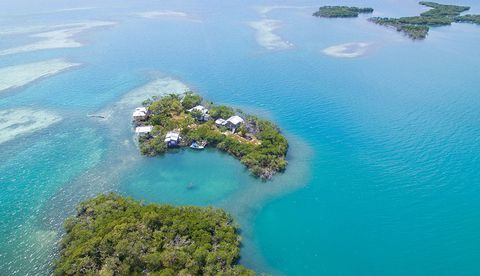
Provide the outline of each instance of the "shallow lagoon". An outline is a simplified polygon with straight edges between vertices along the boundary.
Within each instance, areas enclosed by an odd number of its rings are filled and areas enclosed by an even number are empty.
[[[74,49],[59,49],[5,56],[0,62],[1,67],[59,58],[83,65],[0,96],[0,109],[29,108],[53,112],[64,119],[59,123],[0,145],[1,219],[0,274],[47,273],[63,218],[72,212],[77,201],[103,191],[117,191],[147,201],[188,204],[213,205],[228,208],[240,222],[244,238],[243,263],[257,270],[289,275],[328,274],[479,274],[477,261],[480,244],[478,232],[480,167],[478,161],[480,125],[478,87],[480,28],[462,23],[432,30],[425,42],[412,42],[393,31],[368,23],[364,19],[326,20],[311,17],[309,7],[316,11],[318,3],[306,1],[292,3],[302,8],[289,9],[291,2],[232,2],[210,1],[199,4],[192,1],[152,3],[148,1],[85,3],[83,7],[97,7],[92,9],[32,15],[34,9],[65,9],[59,3],[49,2],[21,7],[26,1],[17,1],[17,7],[0,4],[9,15],[1,20],[5,24],[30,26],[97,20],[116,21],[118,25],[81,34],[80,39],[86,46]],[[180,80],[210,99],[257,111],[278,123],[291,140],[290,166],[285,174],[265,183],[251,177],[235,159],[217,152],[184,152],[154,159],[138,156],[128,122],[131,110],[118,103],[122,96],[151,81],[165,76]],[[249,23],[265,19],[280,21],[274,33],[294,46],[287,50],[269,50],[259,44]],[[336,45],[356,42],[370,43],[372,49],[362,57],[343,59],[322,55],[322,49]],[[372,0],[369,4],[386,16],[417,14],[422,8],[413,1],[393,5]],[[134,14],[151,10],[184,12],[193,18],[143,18]],[[13,36],[1,45],[3,49],[32,42],[23,36]],[[86,117],[112,109],[116,115],[105,121]],[[480,6],[472,0],[450,2],[470,5],[478,14]],[[265,9],[257,9],[262,6],[284,6]]]

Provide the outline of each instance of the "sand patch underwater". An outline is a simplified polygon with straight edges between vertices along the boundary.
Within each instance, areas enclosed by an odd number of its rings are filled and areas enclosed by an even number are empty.
[[[37,110],[29,108],[18,108],[16,109],[0,110],[0,144],[7,142],[20,136],[35,132],[46,128],[53,124],[61,121],[61,117],[58,115],[52,112],[44,110]]]
[[[256,30],[256,34],[255,35],[257,43],[261,46],[268,50],[285,50],[293,48],[293,44],[285,40],[274,32],[274,31],[280,27],[281,22],[277,20],[267,19],[262,19],[264,20],[254,21],[249,23],[249,26]]]
[[[84,45],[73,38],[78,34],[93,28],[104,27],[115,25],[115,22],[103,21],[89,21],[80,23],[63,25],[28,27],[17,30],[17,34],[28,33],[35,30],[39,31],[48,30],[43,32],[29,35],[33,38],[39,38],[39,41],[21,46],[0,50],[0,56],[43,50],[49,49],[72,48],[82,47]],[[10,33],[15,34],[15,30]]]
[[[75,67],[81,65],[77,63],[68,62],[62,59],[52,59],[44,61],[10,66],[0,68],[0,93],[10,89],[18,88],[28,84],[39,79],[54,75],[70,68]]]
[[[366,54],[369,49],[371,45],[371,43],[361,42],[351,42],[353,43],[348,43],[336,45],[326,48],[322,51],[325,54],[329,56],[340,58],[354,58],[362,56]]]

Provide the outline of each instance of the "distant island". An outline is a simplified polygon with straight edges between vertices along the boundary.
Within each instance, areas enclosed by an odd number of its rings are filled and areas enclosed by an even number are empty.
[[[382,18],[378,17],[370,18],[370,21],[380,25],[394,27],[397,31],[402,32],[412,39],[424,39],[428,35],[429,27],[450,25],[454,22],[459,22],[480,24],[480,15],[468,15],[460,16],[461,13],[468,11],[471,8],[467,6],[445,5],[432,2],[427,2],[423,1],[418,4],[432,8],[429,10],[422,13],[418,16],[395,18]]]
[[[66,220],[65,224],[66,234],[62,240],[60,256],[55,265],[53,275],[254,275],[253,271],[237,264],[240,254],[240,239],[237,228],[231,216],[221,209],[188,206],[180,207],[154,204],[144,205],[132,199],[113,194],[98,196],[79,205],[76,215]]]
[[[324,6],[319,8],[319,10],[312,15],[317,17],[334,18],[340,18],[357,17],[361,13],[371,13],[374,11],[373,8],[360,8],[356,7],[340,6]]]
[[[418,16],[414,16],[397,18],[391,18],[373,17],[368,19],[372,22],[381,25],[395,28],[397,31],[405,34],[410,38],[414,40],[424,39],[428,34],[430,27],[450,25],[454,22],[480,24],[480,15],[474,15],[470,14],[461,16],[461,14],[471,9],[467,6],[447,5],[432,2],[422,1],[418,4],[431,8],[430,10],[422,13]],[[364,8],[341,6],[324,6],[319,8],[319,11],[315,12],[312,16],[330,18],[336,18],[357,17],[361,13],[373,13],[373,8]]]
[[[240,160],[254,175],[263,179],[270,179],[276,173],[285,170],[287,165],[286,156],[288,148],[288,143],[285,137],[281,135],[279,128],[272,123],[223,105],[216,105],[191,92],[180,95],[173,94],[157,98],[153,98],[145,101],[142,107],[136,109],[133,116],[136,126],[136,132],[139,137],[140,150],[142,154],[150,156],[158,155],[179,147],[189,147],[196,150],[200,150],[206,147],[214,147],[230,154]]]

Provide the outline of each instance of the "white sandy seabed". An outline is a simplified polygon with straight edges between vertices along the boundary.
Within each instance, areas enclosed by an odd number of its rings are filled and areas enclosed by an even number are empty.
[[[184,12],[168,10],[161,10],[157,11],[153,11],[143,12],[137,13],[138,16],[150,19],[157,18],[170,17],[174,17],[187,18],[188,16],[188,14]]]
[[[278,35],[273,32],[280,27],[281,22],[277,20],[269,19],[262,19],[262,20],[250,22],[249,26],[256,30],[256,39],[257,43],[268,50],[285,50],[293,48],[293,44],[283,39]]]
[[[150,98],[153,96],[161,97],[172,93],[177,94],[189,91],[189,87],[180,81],[168,77],[162,78],[157,78],[149,82],[142,86],[137,88],[130,92],[121,99],[117,105],[124,106],[128,106],[133,103],[137,105],[141,104],[145,100]]]
[[[84,45],[73,38],[80,33],[93,28],[111,26],[116,24],[115,22],[103,21],[89,21],[87,22],[60,25],[44,26],[34,26],[8,30],[0,30],[0,35],[26,34],[31,33],[30,37],[39,39],[38,41],[21,46],[0,50],[0,56],[16,54],[41,50],[65,48],[74,48],[83,46]],[[39,32],[41,33],[34,33]]]
[[[370,43],[362,42],[351,42],[353,43],[348,43],[337,45],[332,46],[324,49],[322,52],[327,55],[330,56],[340,58],[354,58],[362,56],[366,54],[369,49],[371,45]]]
[[[187,13],[186,12],[170,10],[157,10],[155,11],[138,12],[133,15],[148,19],[177,19],[189,21],[199,23],[203,21],[201,20],[193,17]]]
[[[30,83],[36,80],[56,74],[73,67],[79,66],[79,63],[74,63],[68,62],[62,59],[53,59],[49,60],[38,62],[11,66],[0,68],[0,93],[7,90],[21,87]]]
[[[18,108],[14,109],[0,110],[0,144],[7,142],[20,136],[32,133],[44,129],[53,124],[61,121],[61,117],[53,112],[28,108]]]

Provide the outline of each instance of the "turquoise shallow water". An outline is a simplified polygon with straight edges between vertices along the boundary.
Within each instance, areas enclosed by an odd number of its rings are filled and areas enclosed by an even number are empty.
[[[242,262],[258,271],[292,275],[417,275],[434,274],[479,275],[480,237],[479,233],[480,171],[480,120],[479,111],[480,27],[464,24],[433,29],[426,41],[412,42],[393,31],[370,24],[365,19],[321,20],[310,16],[311,11],[323,3],[312,1],[207,1],[200,4],[193,1],[128,1],[84,2],[81,7],[96,8],[64,12],[65,3],[50,0],[35,4],[22,0],[12,4],[2,4],[2,26],[57,24],[95,19],[117,21],[117,26],[90,31],[79,36],[86,46],[81,48],[49,50],[2,57],[0,65],[4,66],[61,57],[83,65],[23,88],[0,93],[0,109],[23,107],[52,111],[62,117],[62,121],[43,130],[0,145],[0,235],[0,275],[49,274],[63,219],[73,213],[76,202],[101,192],[115,191],[149,202],[219,206],[230,210],[242,226]],[[128,121],[131,110],[118,103],[122,96],[156,78],[166,76],[180,80],[213,101],[236,105],[278,122],[291,142],[288,171],[268,183],[256,180],[233,158],[214,151],[194,152],[188,150],[154,159],[138,156]],[[280,20],[282,26],[275,32],[296,46],[287,51],[268,51],[257,44],[254,31],[247,23],[264,18]],[[341,3],[373,6],[381,16],[412,15],[424,10],[413,1],[373,1],[365,2],[345,1]],[[372,44],[366,55],[351,59],[329,57],[320,52],[327,47],[348,42],[364,42]],[[142,19],[133,14],[148,10],[176,10],[191,14],[194,20],[172,19]],[[32,41],[24,35],[2,37],[1,49]],[[305,7],[275,9],[262,17],[253,7],[264,5]],[[85,115],[114,109],[112,120],[98,120]],[[450,2],[472,5],[472,12],[480,13],[480,6],[474,0]],[[38,10],[59,10],[54,13],[38,13]]]

